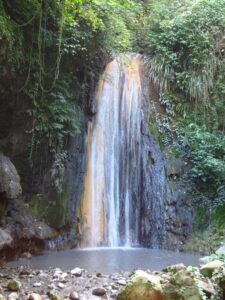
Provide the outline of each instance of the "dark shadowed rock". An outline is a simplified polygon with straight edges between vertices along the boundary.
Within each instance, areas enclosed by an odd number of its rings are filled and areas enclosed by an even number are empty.
[[[52,238],[54,234],[53,230],[46,224],[38,219],[38,218],[34,216],[32,212],[27,205],[20,201],[10,201],[8,205],[6,213],[2,221],[7,230],[16,242],[21,239],[25,239],[46,240]]]
[[[78,293],[76,292],[71,292],[69,296],[69,299],[72,300],[79,300],[80,299]]]
[[[12,245],[13,240],[9,233],[8,233],[5,231],[1,229],[0,230],[0,250],[1,250],[7,247]]]
[[[106,289],[102,287],[95,287],[97,288],[93,288],[92,293],[92,294],[96,296],[100,296],[100,297],[105,295],[106,293]]]

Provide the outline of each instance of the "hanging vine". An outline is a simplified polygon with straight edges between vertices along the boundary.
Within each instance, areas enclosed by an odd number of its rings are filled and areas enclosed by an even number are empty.
[[[57,56],[56,61],[54,65],[50,71],[48,72],[45,71],[44,61],[45,51],[44,53],[45,48],[43,45],[44,41],[42,32],[43,30],[42,24],[43,22],[43,1],[41,1],[41,9],[39,22],[38,39],[38,53],[39,58],[38,61],[40,69],[39,72],[39,81],[41,90],[45,93],[50,93],[53,89],[55,86],[57,79],[58,81],[60,66],[61,58],[62,54],[61,53],[62,37],[63,33],[64,17],[64,1],[61,2],[61,10],[59,23],[58,38],[57,37],[58,43]],[[50,76],[48,75],[52,73],[54,67],[55,67],[53,80],[49,88],[44,87],[44,77]],[[46,19],[45,21],[45,26],[46,24]]]

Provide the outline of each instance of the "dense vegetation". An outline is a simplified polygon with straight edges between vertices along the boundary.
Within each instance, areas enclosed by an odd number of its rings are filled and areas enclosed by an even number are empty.
[[[193,185],[198,205],[205,205],[209,212],[225,203],[225,86],[225,0],[162,0],[158,1],[148,0],[137,1],[127,0],[64,0],[60,1],[42,0],[18,0],[12,1],[0,0],[0,43],[1,81],[0,88],[5,95],[14,95],[26,103],[24,115],[29,125],[27,131],[30,136],[29,157],[31,166],[34,162],[34,155],[38,148],[43,146],[52,153],[55,160],[64,158],[69,135],[79,134],[83,113],[91,111],[89,97],[102,69],[111,56],[122,52],[133,51],[143,53],[149,70],[149,77],[158,87],[161,105],[165,108],[166,114],[156,116],[157,129],[161,136],[162,145],[170,148],[172,152],[190,162],[191,166],[187,183]]]
[[[225,1],[201,0],[203,1],[176,1],[158,4],[153,7],[153,17],[149,23],[149,29],[144,39],[143,46],[148,56],[149,68],[149,75],[159,87],[161,96],[161,102],[166,111],[166,118],[160,122],[164,136],[170,136],[172,141],[168,137],[165,142],[178,150],[191,164],[189,175],[195,185],[194,187],[198,205],[202,204],[208,209],[217,207],[224,204],[225,192],[225,139],[224,135],[225,123],[225,79],[224,75],[225,59],[225,41],[224,37],[225,21]],[[174,142],[174,132],[177,137]]]

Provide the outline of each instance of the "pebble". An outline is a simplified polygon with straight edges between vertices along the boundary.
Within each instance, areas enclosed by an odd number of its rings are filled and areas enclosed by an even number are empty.
[[[71,292],[69,296],[69,299],[72,300],[79,300],[80,299],[78,293],[76,292]]]
[[[63,273],[61,269],[57,268],[56,268],[53,275],[54,278],[59,278]]]
[[[104,296],[106,293],[106,289],[102,287],[97,287],[92,289],[92,294],[96,296]]]
[[[60,289],[64,289],[65,287],[65,285],[61,282],[60,281],[57,285]]]
[[[103,283],[102,287],[103,286],[104,287],[108,287],[109,284],[107,282]]]
[[[56,285],[54,283],[50,283],[52,284],[48,285],[48,288],[54,290],[52,289],[56,289]]]
[[[40,271],[41,272],[37,275],[42,278],[47,278],[48,276],[48,274],[46,272]]]
[[[42,300],[42,296],[36,293],[33,293],[29,295],[27,299],[28,300]]]
[[[119,288],[119,286],[115,284],[112,284],[111,286],[113,290],[118,290]]]
[[[125,286],[126,284],[126,280],[122,279],[120,280],[118,280],[117,283],[122,286]]]
[[[13,292],[12,294],[11,292],[7,298],[7,300],[15,300],[19,299],[19,297],[17,293]]]
[[[40,282],[35,282],[33,285],[33,287],[41,287],[42,283]]]
[[[71,274],[76,276],[79,277],[82,275],[83,269],[79,268],[74,268],[76,269],[71,270],[70,274],[71,272]]]

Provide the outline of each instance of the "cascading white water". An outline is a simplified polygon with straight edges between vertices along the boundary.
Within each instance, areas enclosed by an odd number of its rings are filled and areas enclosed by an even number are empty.
[[[137,243],[138,239],[138,217],[137,206],[134,200],[134,191],[138,195],[138,185],[140,178],[141,150],[141,103],[140,56],[129,55],[125,57],[114,59],[107,67],[99,83],[97,97],[97,114],[89,124],[88,135],[88,146],[87,169],[82,214],[83,223],[82,228],[83,241],[81,245],[87,247],[106,246],[112,247],[123,246],[130,246]]]

